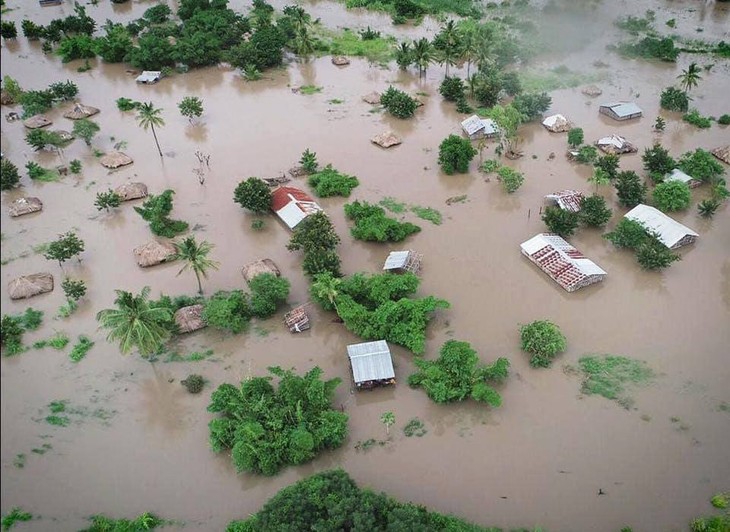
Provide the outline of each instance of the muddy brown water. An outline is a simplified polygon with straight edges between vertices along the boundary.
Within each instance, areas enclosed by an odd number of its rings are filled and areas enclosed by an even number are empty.
[[[730,417],[719,405],[730,403],[728,358],[730,335],[730,215],[726,206],[711,220],[698,219],[694,205],[708,194],[702,187],[693,193],[693,208],[675,217],[701,234],[697,243],[681,251],[683,259],[661,274],[643,272],[629,253],[616,251],[595,230],[581,230],[570,241],[610,273],[606,281],[572,294],[565,293],[519,254],[519,243],[545,229],[538,216],[544,194],[564,187],[592,191],[588,169],[565,161],[565,135],[548,133],[538,123],[522,127],[524,157],[510,164],[526,174],[525,185],[512,196],[475,170],[464,176],[445,176],[436,163],[438,144],[447,134],[458,133],[460,116],[436,92],[444,71],[434,65],[425,79],[358,60],[340,69],[326,57],[272,72],[259,82],[246,83],[230,68],[210,68],[167,79],[154,86],[137,86],[124,66],[96,64],[88,73],[77,74],[78,61],[64,65],[22,38],[2,46],[2,73],[33,89],[68,78],[79,84],[81,102],[101,108],[94,147],[106,151],[119,141],[136,162],[114,173],[102,168],[89,148],[77,140],[62,152],[63,160],[81,159],[85,171],[56,183],[32,183],[24,176],[22,189],[2,194],[2,259],[28,254],[2,266],[2,313],[19,313],[30,305],[47,313],[42,329],[26,335],[26,344],[59,332],[90,335],[97,343],[82,362],[73,365],[65,351],[35,350],[1,361],[2,513],[17,505],[44,518],[23,525],[28,530],[77,530],[89,514],[132,516],[147,510],[185,522],[190,530],[221,530],[230,519],[246,517],[284,486],[316,471],[342,466],[362,485],[491,526],[536,526],[563,531],[684,530],[690,518],[710,512],[709,496],[730,486]],[[424,230],[403,245],[425,254],[421,292],[449,299],[453,307],[437,314],[429,328],[426,357],[432,358],[449,337],[470,341],[486,362],[507,355],[513,367],[498,410],[472,404],[438,406],[404,383],[413,366],[411,354],[395,346],[396,388],[352,394],[344,346],[358,340],[327,314],[313,309],[313,330],[295,337],[285,330],[279,315],[234,338],[206,330],[179,339],[180,352],[214,349],[213,359],[194,363],[147,363],[135,355],[123,357],[96,327],[95,312],[112,305],[115,288],[135,291],[151,285],[153,295],[193,293],[196,279],[173,264],[142,270],[134,262],[131,250],[153,236],[129,203],[109,215],[93,208],[94,194],[130,180],[147,182],[152,193],[175,189],[174,216],[197,226],[195,235],[216,244],[212,256],[222,264],[204,284],[206,292],[244,287],[239,267],[257,258],[272,257],[292,284],[291,305],[309,300],[299,256],[284,249],[290,233],[271,216],[262,232],[250,230],[252,218],[231,201],[234,186],[246,176],[274,176],[292,166],[306,147],[317,152],[319,161],[361,178],[352,198],[377,201],[388,195],[410,204],[435,207],[445,216],[441,226],[417,220]],[[216,385],[263,373],[271,364],[305,370],[316,364],[342,381],[335,400],[350,416],[350,437],[342,448],[270,479],[235,473],[229,457],[208,450],[208,396]],[[622,35],[609,24],[617,12],[603,6],[576,19],[594,36],[568,55],[544,57],[545,68],[561,64],[586,72],[598,57],[610,65],[603,96],[592,100],[575,88],[553,92],[553,108],[584,128],[587,142],[616,131],[643,149],[657,138],[675,154],[730,142],[730,129],[716,126],[703,132],[658,109],[658,94],[691,60],[715,64],[694,92],[695,103],[706,116],[726,113],[730,63],[715,58],[682,56],[676,65],[621,60],[604,49]],[[67,262],[65,273],[85,281],[90,291],[75,315],[65,320],[52,319],[63,300],[61,290],[25,301],[10,301],[4,287],[19,274],[48,270],[60,284],[62,270],[29,249],[73,228],[87,242],[82,263]],[[646,360],[660,375],[651,386],[634,391],[635,407],[628,411],[602,398],[581,396],[579,379],[560,370],[586,353],[622,354]],[[620,2],[625,12],[657,11],[657,27],[673,16],[687,36],[728,39],[728,8],[684,2]],[[519,349],[518,324],[546,317],[560,324],[570,345],[550,370],[532,370]],[[350,239],[340,198],[321,200],[344,241],[340,247],[344,272],[378,272],[388,251],[404,246],[364,244]],[[430,94],[414,119],[402,122],[371,110],[359,97],[392,84]],[[439,24],[395,30],[382,15],[346,11],[336,3],[318,2],[306,5],[329,26],[372,27],[397,35],[432,34]],[[165,158],[158,157],[151,134],[138,128],[131,113],[119,113],[113,101],[123,96],[161,106],[166,124],[158,132]],[[21,168],[28,159],[50,166],[62,162],[57,154],[34,154],[24,142],[22,124],[2,122],[2,151]],[[621,125],[597,114],[598,101],[634,98],[646,113],[642,119]],[[59,398],[85,410],[66,428],[43,423],[48,403]],[[103,4],[87,8],[98,19],[135,19],[151,3]],[[41,197],[44,212],[12,220],[6,215],[9,202],[25,193]],[[390,409],[397,416],[391,444],[364,452],[355,451],[356,442],[386,437],[379,416]],[[175,107],[185,95],[199,95],[206,110],[199,125],[189,125]],[[403,137],[403,144],[386,152],[369,143],[370,136],[390,128]],[[201,396],[188,395],[178,381],[196,371],[210,381]],[[23,10],[42,22],[71,12],[70,4],[42,10],[32,4]],[[429,431],[423,438],[404,438],[400,427],[417,415]],[[204,186],[197,183],[195,149],[212,155]],[[51,111],[55,128],[71,130],[72,124],[61,116],[67,105]],[[641,170],[640,155],[622,156],[621,169]],[[667,130],[657,137],[650,129],[657,114],[667,117]],[[309,96],[293,93],[292,86],[321,85],[321,93]],[[600,190],[615,206],[614,224],[623,212],[608,186]],[[446,206],[447,197],[466,194],[466,203]],[[31,452],[45,443],[53,446],[44,456]],[[23,469],[12,464],[20,453],[28,456]],[[490,143],[482,155],[493,157],[494,144]],[[20,11],[5,16],[20,21]],[[104,416],[87,414],[102,407]]]

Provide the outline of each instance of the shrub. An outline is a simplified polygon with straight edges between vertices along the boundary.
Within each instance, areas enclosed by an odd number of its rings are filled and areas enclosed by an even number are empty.
[[[636,255],[638,263],[645,269],[650,270],[654,270],[666,268],[674,262],[681,259],[680,255],[675,254],[654,236],[650,236],[640,244],[636,250]]]
[[[20,176],[17,167],[7,158],[3,157],[0,161],[0,190],[9,190],[17,186],[20,181]]]
[[[473,112],[473,108],[469,104],[464,96],[456,101],[456,112],[464,114],[469,114]]]
[[[698,205],[698,213],[703,217],[708,218],[712,218],[721,205],[722,204],[720,200],[711,198],[700,201]]]
[[[352,236],[358,240],[384,242],[399,242],[411,235],[421,231],[420,227],[409,222],[401,222],[387,216],[383,208],[366,202],[356,201],[343,207],[347,218],[356,222],[351,231]]]
[[[64,81],[66,82],[57,82],[50,84],[48,89],[56,100],[62,100],[66,101],[74,99],[78,93],[78,88],[76,84],[69,80]]]
[[[106,192],[100,192],[96,194],[96,198],[94,204],[98,210],[106,209],[107,212],[109,212],[110,208],[114,208],[120,206],[122,202],[122,199],[120,195],[111,189]]]
[[[526,93],[518,94],[513,100],[512,105],[518,112],[524,116],[527,121],[534,120],[542,116],[542,115],[550,106],[552,102],[551,96],[544,92],[542,93]]]
[[[417,101],[404,92],[390,86],[381,96],[380,102],[389,113],[398,118],[405,119],[413,116],[417,107]]]
[[[655,182],[661,182],[666,174],[672,171],[677,165],[674,159],[670,156],[668,151],[659,144],[654,144],[653,148],[646,148],[642,156],[643,166]]]
[[[0,22],[0,36],[5,39],[15,39],[17,36],[17,29],[14,21],[4,20]]]
[[[83,280],[74,280],[69,278],[65,278],[62,283],[62,287],[65,297],[76,302],[86,294],[87,288]]]
[[[455,102],[465,98],[465,90],[463,82],[459,77],[446,76],[440,85],[439,92],[445,100]]]
[[[307,148],[302,154],[299,162],[306,173],[310,174],[316,172],[318,168],[318,164],[316,156],[316,153],[311,151]]]
[[[724,173],[724,169],[721,163],[717,161],[711,153],[698,147],[694,152],[688,152],[684,154],[676,164],[681,170],[694,178],[706,183],[711,183],[715,181]]]
[[[504,190],[508,193],[512,193],[520,188],[524,181],[524,175],[521,173],[507,166],[502,166],[497,171],[498,178],[500,181]]]
[[[169,219],[169,215],[173,207],[173,202],[172,198],[174,191],[169,189],[158,195],[149,195],[148,199],[144,201],[141,207],[134,207],[135,211],[142,216],[143,219],[149,222],[151,231],[156,235],[172,238],[188,229],[188,224],[184,221]]]
[[[589,145],[584,145],[577,149],[576,161],[582,164],[593,164],[598,156],[598,152],[595,146]]]
[[[580,207],[579,218],[584,225],[595,227],[603,227],[610,219],[612,215],[611,209],[607,207],[605,199],[601,196],[596,194],[582,199]]]
[[[78,237],[74,231],[70,231],[66,233],[59,235],[58,239],[49,244],[44,254],[45,259],[58,261],[60,267],[62,263],[76,256],[80,263],[80,253],[84,251],[85,247],[84,241]]]
[[[308,183],[314,190],[317,196],[322,197],[340,196],[344,197],[348,197],[353,189],[359,185],[359,181],[356,177],[340,173],[328,164],[324,169],[317,173],[312,174],[308,179]]]
[[[687,94],[681,90],[674,87],[667,87],[662,92],[660,98],[660,104],[661,108],[671,111],[686,112],[689,107],[689,98]]]
[[[250,305],[253,316],[260,318],[267,318],[274,314],[279,306],[285,302],[289,294],[290,284],[288,280],[270,273],[263,273],[254,277],[249,284],[251,295]]]
[[[96,134],[100,130],[100,126],[94,122],[88,119],[74,120],[73,129],[73,134],[78,137],[84,140],[87,146],[91,146],[91,141]]]
[[[717,119],[718,124],[723,125],[730,125],[730,114],[723,114]]]
[[[584,133],[582,128],[573,128],[568,131],[568,138],[567,136],[569,146],[574,148],[582,144],[584,140]]]
[[[594,167],[603,171],[608,179],[612,180],[617,177],[619,165],[619,156],[615,154],[607,154],[598,157],[594,162]]]
[[[477,153],[477,150],[473,148],[469,140],[456,135],[450,135],[442,141],[439,147],[439,156],[438,161],[442,169],[446,174],[451,175],[456,172],[461,173],[467,173],[471,161]]]
[[[644,202],[646,195],[647,187],[636,173],[632,171],[625,171],[619,173],[614,183],[619,201],[624,207],[632,208],[639,204]]]
[[[234,202],[240,204],[242,208],[248,209],[255,213],[260,214],[268,213],[271,208],[272,197],[271,190],[267,184],[262,180],[256,177],[251,177],[239,183],[234,192]]]
[[[191,123],[193,119],[201,116],[203,112],[203,104],[200,98],[193,96],[187,96],[178,104],[178,108],[182,116],[187,117]]]
[[[185,379],[180,382],[186,388],[188,392],[192,394],[196,394],[201,392],[204,386],[205,382],[204,378],[200,375],[196,374],[191,374]]]
[[[521,349],[531,354],[530,363],[531,367],[548,367],[552,364],[552,359],[567,348],[567,344],[566,339],[556,324],[546,320],[539,320],[520,327],[521,343]]]
[[[712,119],[702,116],[697,109],[692,109],[683,116],[683,120],[701,129],[710,128],[712,124]]]
[[[76,159],[70,161],[69,166],[70,171],[74,174],[78,174],[81,173],[82,169],[82,164],[80,160]]]
[[[649,238],[646,228],[639,222],[623,217],[616,226],[613,231],[605,234],[604,238],[608,239],[612,244],[618,248],[623,248],[636,249]]]
[[[90,59],[96,57],[96,48],[94,40],[90,35],[74,35],[65,37],[61,40],[55,52],[61,57],[63,64],[78,59]]]
[[[25,37],[30,41],[37,41],[43,36],[44,30],[43,26],[39,25],[32,21],[28,19],[23,19],[21,22],[21,28]]]
[[[235,334],[239,333],[246,329],[252,315],[252,311],[248,299],[242,290],[235,290],[230,292],[222,291],[216,292],[205,304],[202,315],[203,320],[209,325],[215,328],[229,331]]]
[[[121,97],[116,100],[117,106],[119,110],[125,112],[134,110],[138,108],[141,104],[141,102],[138,102],[125,97]]]
[[[579,217],[578,213],[561,209],[560,207],[550,206],[545,209],[542,219],[547,226],[549,231],[557,234],[563,237],[567,237],[573,234],[577,228],[579,223]]]
[[[689,205],[691,197],[690,189],[687,184],[679,181],[670,181],[658,184],[653,193],[654,202],[657,207],[664,212],[668,212],[686,209]]]

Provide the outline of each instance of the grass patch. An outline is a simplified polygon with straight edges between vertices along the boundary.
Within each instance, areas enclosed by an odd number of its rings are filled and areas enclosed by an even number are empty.
[[[61,332],[58,332],[52,337],[44,340],[38,341],[33,344],[33,348],[40,349],[47,347],[51,347],[57,350],[61,350],[65,348],[70,341],[69,337],[65,333]]]
[[[404,213],[407,209],[407,203],[398,202],[395,198],[391,197],[384,197],[378,204],[391,212],[398,214]]]
[[[621,356],[605,355],[591,355],[581,357],[578,362],[584,377],[581,391],[585,394],[590,395],[596,394],[618,402],[625,407],[631,404],[631,399],[627,394],[627,388],[647,383],[655,376],[654,372],[645,362]]]
[[[29,521],[34,517],[29,513],[24,511],[19,507],[13,507],[9,513],[2,517],[1,523],[3,532],[12,529],[18,521],[19,522]]]
[[[697,109],[692,109],[683,116],[683,120],[701,129],[710,128],[712,124],[712,120],[710,118],[702,116]]]
[[[71,420],[66,416],[48,415],[45,419],[46,422],[52,425],[64,427],[68,426]]]
[[[335,98],[333,99],[328,100],[329,105],[330,104],[335,105],[343,104],[344,102],[344,100]]]
[[[52,449],[52,445],[47,443],[45,443],[39,448],[34,448],[30,451],[36,454],[42,455],[46,453],[47,451]]]
[[[404,426],[403,431],[406,437],[414,437],[412,436],[420,437],[424,436],[428,432],[425,428],[424,424],[418,417],[413,418]]]
[[[115,519],[101,515],[97,515],[90,517],[92,524],[88,530],[94,532],[110,531],[119,532],[131,532],[153,530],[166,524],[166,521],[151,513],[146,512],[131,520],[123,518]]]
[[[319,51],[326,54],[364,57],[373,62],[386,63],[394,58],[394,53],[397,42],[394,37],[378,37],[374,39],[363,40],[359,34],[348,29],[341,32],[335,32],[321,27],[317,27],[317,31],[319,40],[318,47]]]
[[[76,363],[83,359],[94,344],[88,337],[84,335],[79,335],[77,343],[73,347],[69,355],[70,359]]]
[[[312,95],[320,92],[324,89],[322,87],[311,85],[305,85],[300,87],[300,91],[299,92],[304,95]]]
[[[524,91],[527,92],[548,92],[556,90],[576,87],[588,83],[593,83],[601,81],[605,81],[608,77],[608,73],[586,73],[569,70],[571,69],[562,65],[549,70],[541,70],[533,69],[519,72],[519,78]]]
[[[43,182],[55,182],[59,181],[61,176],[57,170],[44,168],[30,161],[27,166],[28,168],[29,177],[34,181]]]
[[[416,206],[412,206],[411,210],[417,217],[431,222],[436,225],[440,225],[442,222],[442,217],[441,213],[437,210],[433,208],[429,207]]]
[[[18,453],[20,454],[17,454],[13,461],[13,465],[18,468],[24,468],[26,461],[27,456],[23,453]]]
[[[201,361],[213,356],[214,352],[211,348],[203,352],[193,352],[187,355],[181,355],[177,352],[169,353],[163,362],[194,362]]]

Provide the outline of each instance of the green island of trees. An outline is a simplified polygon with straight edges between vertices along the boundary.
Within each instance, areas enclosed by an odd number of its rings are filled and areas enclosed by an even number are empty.
[[[649,231],[639,222],[623,217],[613,230],[603,236],[619,248],[626,248],[634,250],[638,261],[643,268],[649,270],[656,270],[666,268],[674,262],[681,259],[680,255],[675,254],[660,241],[657,236]]]
[[[386,215],[385,211],[382,207],[365,202],[356,201],[344,206],[345,213],[347,218],[354,221],[355,225],[351,229],[352,236],[356,239],[365,241],[386,242],[399,242],[411,235],[420,232],[421,228],[409,222],[401,222]]]
[[[310,174],[308,180],[308,184],[314,189],[315,193],[318,197],[326,197],[337,196],[348,197],[353,189],[359,185],[359,181],[356,177],[341,173],[334,169],[331,165],[327,165],[326,167],[318,172]]]
[[[278,389],[271,384],[272,377],[256,377],[243,381],[239,387],[226,383],[219,386],[212,394],[208,411],[222,415],[209,423],[211,449],[216,452],[231,448],[231,456],[237,471],[268,475],[274,475],[288,465],[297,465],[310,461],[323,451],[340,447],[346,438],[348,416],[332,407],[332,400],[340,379],[321,380],[322,369],[315,367],[302,376],[272,366],[268,371],[279,378]]]

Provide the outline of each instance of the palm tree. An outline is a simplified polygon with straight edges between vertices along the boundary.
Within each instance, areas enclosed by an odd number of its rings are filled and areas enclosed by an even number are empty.
[[[205,240],[198,244],[193,236],[189,236],[180,243],[173,243],[176,251],[173,260],[182,260],[186,262],[177,274],[178,276],[190,268],[195,273],[198,284],[198,291],[201,295],[203,292],[200,275],[207,278],[207,271],[209,268],[218,269],[218,262],[208,259],[208,253],[212,250],[214,246]]]
[[[149,102],[140,105],[138,109],[137,120],[140,126],[145,130],[151,128],[160,156],[163,157],[157,137],[155,129],[155,126],[164,126],[165,123],[160,114],[162,109],[154,107],[153,103]]]
[[[317,275],[311,288],[314,295],[319,298],[325,298],[332,304],[336,312],[337,310],[336,298],[339,294],[339,291],[342,281],[341,279],[325,273]]]
[[[467,62],[467,80],[470,76],[470,69],[472,62],[476,61],[478,48],[478,41],[475,30],[469,30],[462,33],[462,40],[460,49],[461,55],[460,60]]]
[[[157,352],[162,345],[170,336],[169,330],[164,326],[172,320],[172,311],[168,308],[156,307],[150,307],[148,300],[150,288],[146,286],[138,296],[122,290],[116,290],[117,297],[114,302],[117,308],[105,309],[100,311],[96,317],[102,327],[110,330],[107,341],[119,341],[120,351],[125,354],[135,347],[144,358]]]
[[[401,42],[396,51],[396,62],[401,69],[405,70],[413,63],[413,59],[411,45],[407,42]]]
[[[449,66],[455,65],[460,55],[461,42],[462,40],[461,33],[453,20],[449,20],[441,29],[439,33],[434,40],[434,47],[438,50],[439,62],[446,65],[445,76],[448,76]]]
[[[703,78],[699,75],[700,69],[697,64],[694,62],[689,65],[687,69],[683,70],[681,74],[677,77],[680,79],[680,84],[684,90],[685,93],[687,93],[693,88],[697,86],[699,81]]]
[[[433,60],[433,52],[431,43],[424,37],[413,43],[413,59],[419,70],[419,77],[426,74],[428,66]]]

